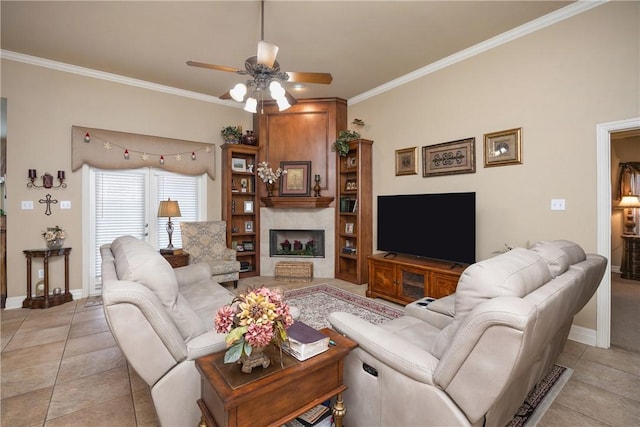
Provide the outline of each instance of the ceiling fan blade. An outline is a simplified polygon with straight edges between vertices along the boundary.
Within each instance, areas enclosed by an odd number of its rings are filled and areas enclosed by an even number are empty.
[[[273,44],[267,42],[263,40],[258,41],[257,62],[259,64],[265,65],[269,67],[273,67],[279,48],[279,47]]]
[[[231,94],[230,96],[230,91],[227,91],[227,92],[219,96],[220,99],[232,99]]]
[[[232,72],[236,73],[240,72],[244,72],[244,71],[233,67],[216,65],[212,64],[205,63],[193,61],[186,61],[187,65],[197,67],[210,69],[228,72]]]
[[[288,82],[303,83],[328,84],[332,83],[332,75],[329,73],[300,72],[299,72],[287,72],[289,77]]]

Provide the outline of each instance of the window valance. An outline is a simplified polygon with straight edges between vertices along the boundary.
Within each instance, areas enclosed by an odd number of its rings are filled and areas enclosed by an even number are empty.
[[[215,145],[198,142],[129,133],[76,126],[72,126],[72,170],[76,171],[84,164],[103,169],[134,169],[142,167],[155,167],[178,173],[189,175],[199,175],[206,172],[211,179],[215,179]]]

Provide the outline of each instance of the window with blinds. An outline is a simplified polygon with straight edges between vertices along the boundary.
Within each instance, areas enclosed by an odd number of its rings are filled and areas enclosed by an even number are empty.
[[[132,170],[102,170],[91,168],[93,191],[91,209],[91,238],[94,255],[92,256],[90,294],[100,289],[101,264],[100,246],[111,242],[121,235],[129,235],[146,240],[156,248],[165,248],[168,244],[168,234],[166,230],[167,218],[157,218],[159,201],[170,199],[178,202],[181,213],[180,218],[171,218],[174,228],[172,239],[174,247],[181,248],[180,221],[199,221],[203,201],[201,197],[204,178],[200,176],[188,176],[149,168]]]

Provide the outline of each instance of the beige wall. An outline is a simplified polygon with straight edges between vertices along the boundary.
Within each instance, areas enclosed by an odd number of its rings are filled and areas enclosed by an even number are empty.
[[[26,262],[21,250],[44,247],[41,231],[57,224],[69,232],[66,245],[73,247],[70,259],[71,289],[82,289],[82,239],[82,171],[71,173],[71,126],[76,125],[211,143],[219,146],[222,142],[219,133],[222,126],[241,124],[246,129],[251,129],[251,116],[242,110],[187,98],[52,70],[2,59],[2,97],[8,98],[7,155],[7,225],[8,298],[24,296],[26,292]],[[55,176],[57,170],[66,170],[67,189],[28,189],[26,185],[28,168],[36,168],[39,176],[47,171]],[[207,219],[220,219],[220,150],[216,148],[216,180],[207,179]],[[44,205],[37,202],[48,193],[55,199],[72,201],[72,210],[61,210],[54,204],[51,216],[44,215]],[[62,287],[63,267],[61,259],[55,257],[50,264],[52,285]],[[21,200],[34,200],[34,210],[21,210]]]
[[[475,191],[477,195],[477,259],[484,259],[503,249],[505,243],[525,246],[539,240],[563,238],[575,241],[591,252],[596,252],[596,124],[640,116],[639,84],[640,65],[639,2],[614,2],[597,8],[437,72],[371,99],[349,106],[349,123],[354,118],[362,119],[366,124],[362,135],[374,141],[373,187],[375,196],[382,194]],[[420,147],[470,137],[476,137],[476,174],[423,178],[421,165],[419,175],[395,177],[394,150],[415,146]],[[523,127],[523,165],[484,168],[483,134],[517,127]],[[594,299],[575,320],[578,325],[595,330],[596,316]],[[551,198],[566,198],[566,211],[550,211]]]

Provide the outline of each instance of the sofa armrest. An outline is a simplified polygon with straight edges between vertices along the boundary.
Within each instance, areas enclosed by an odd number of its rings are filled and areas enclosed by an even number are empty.
[[[179,287],[185,284],[201,282],[207,280],[211,279],[211,270],[209,265],[205,262],[199,262],[201,263],[192,264],[174,269],[175,276]]]
[[[226,248],[227,249],[223,252],[222,257],[224,260],[235,261],[236,259],[236,249]]]
[[[217,352],[224,350],[226,347],[225,334],[220,334],[214,331],[209,331],[193,339],[187,343],[187,360],[193,360]]]
[[[428,352],[415,345],[376,325],[370,323],[352,314],[341,312],[334,312],[329,315],[329,320],[334,329],[358,343],[359,347],[374,357],[390,367],[417,381],[428,384],[433,385],[433,373],[438,363],[438,359]]]
[[[417,300],[405,306],[405,315],[417,318],[434,326],[441,330],[453,322],[454,318],[455,304],[455,293],[442,298],[434,300],[427,305],[419,305],[424,299]]]

